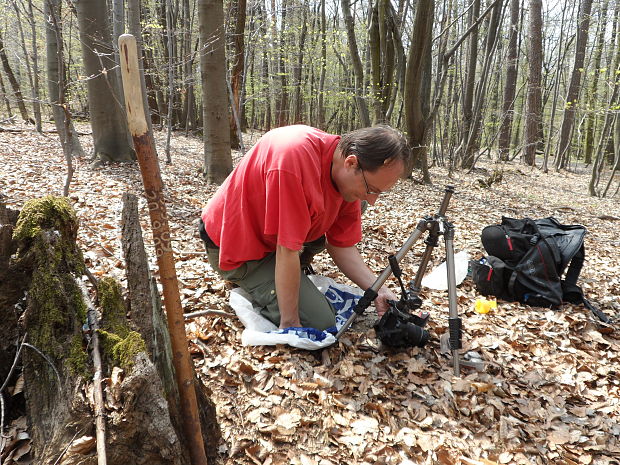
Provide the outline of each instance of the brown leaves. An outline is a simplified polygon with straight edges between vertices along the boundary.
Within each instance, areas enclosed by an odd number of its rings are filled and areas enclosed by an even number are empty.
[[[241,326],[235,318],[200,317],[186,324],[198,371],[212,392],[222,433],[222,463],[271,465],[400,464],[432,463],[453,465],[534,464],[612,464],[620,458],[620,385],[618,379],[620,344],[616,328],[597,325],[585,308],[567,305],[560,312],[498,301],[498,308],[487,314],[475,313],[474,304],[479,295],[467,279],[458,289],[458,304],[464,327],[463,352],[477,353],[487,365],[483,373],[464,368],[460,380],[453,377],[450,357],[441,354],[438,337],[447,330],[448,306],[447,292],[422,289],[423,310],[431,312],[430,328],[433,338],[427,348],[395,352],[377,343],[372,326],[377,316],[372,309],[356,321],[338,345],[315,353],[284,347],[241,347]],[[587,175],[548,173],[535,178],[518,172],[518,165],[506,164],[502,182],[482,190],[470,174],[434,168],[432,174],[436,187],[454,183],[457,187],[446,216],[455,226],[455,251],[467,250],[471,257],[481,256],[480,231],[484,226],[499,222],[501,215],[541,217],[553,215],[565,223],[583,223],[589,230],[586,240],[587,259],[581,277],[586,296],[610,316],[620,312],[620,259],[616,220],[620,215],[617,199],[591,199],[587,193]],[[196,230],[198,214],[216,187],[207,185],[195,168],[201,164],[202,141],[174,135],[172,165],[161,165],[184,308],[189,312],[206,309],[227,310],[228,290],[207,264]],[[120,243],[120,196],[128,190],[143,196],[137,166],[108,166],[93,172],[79,161],[71,195],[81,221],[79,237],[89,268],[96,274],[109,273],[123,279]],[[371,268],[378,273],[387,265],[387,253],[399,249],[422,217],[437,212],[444,189],[401,181],[391,193],[381,197],[364,215],[364,238],[359,247]],[[16,150],[6,150],[6,167],[0,173],[0,185],[7,186],[9,199],[19,206],[36,192],[61,192],[65,166],[60,148],[38,134],[24,135],[20,144],[11,143],[3,132],[0,143]],[[419,240],[401,262],[404,280],[414,279],[425,245]],[[324,253],[314,263],[317,272],[346,282]],[[146,205],[141,204],[144,235],[155,268]],[[444,260],[442,239],[428,266],[429,271]],[[108,407],[115,408],[114,386],[117,381],[109,380]],[[396,292],[397,284],[391,277],[387,284]],[[20,430],[12,425],[13,439]]]

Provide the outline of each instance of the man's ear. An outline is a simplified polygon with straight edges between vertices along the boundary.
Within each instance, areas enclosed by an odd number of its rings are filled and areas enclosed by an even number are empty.
[[[343,163],[345,167],[350,168],[357,168],[359,167],[359,163],[356,155],[352,154],[351,154],[346,157],[345,158]]]

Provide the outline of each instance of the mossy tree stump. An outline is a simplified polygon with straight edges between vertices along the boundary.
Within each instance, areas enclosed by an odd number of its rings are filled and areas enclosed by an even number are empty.
[[[92,369],[84,328],[87,310],[93,305],[83,285],[85,267],[81,252],[76,244],[78,220],[67,199],[49,196],[26,203],[15,222],[16,213],[6,209],[0,197],[0,330],[9,336],[0,343],[0,382],[5,378],[4,366],[11,366],[18,337],[27,334],[27,341],[33,348],[22,350],[22,370],[24,378],[25,409],[33,442],[32,455],[36,464],[96,464],[94,433],[93,405],[88,394],[91,385]],[[107,375],[115,375],[108,382],[106,393],[106,444],[108,464],[189,464],[189,458],[179,434],[177,408],[170,404],[170,393],[151,358],[153,328],[148,333],[149,344],[126,317],[127,312],[120,285],[112,279],[104,278],[98,284],[102,316],[101,335]],[[87,445],[90,437],[90,447],[72,447],[82,438]]]

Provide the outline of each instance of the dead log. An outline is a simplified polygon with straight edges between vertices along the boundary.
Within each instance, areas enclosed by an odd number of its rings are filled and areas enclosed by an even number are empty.
[[[139,219],[138,200],[134,194],[125,193],[123,197],[122,224],[122,245],[126,268],[129,304],[131,319],[143,336],[164,386],[170,408],[171,419],[177,430],[179,437],[183,437],[180,417],[179,394],[174,375],[171,351],[172,351],[166,319],[155,281],[150,272]],[[220,432],[216,417],[215,408],[210,399],[210,391],[194,376],[201,427],[208,463],[215,463],[217,456],[217,446],[220,439]]]
[[[0,375],[7,376],[2,370],[11,366],[19,338],[27,333],[27,343],[21,354],[21,368],[25,383],[23,406],[8,405],[7,422],[16,416],[16,412],[26,411],[32,444],[31,456],[37,464],[92,465],[97,464],[93,403],[91,397],[93,372],[83,331],[87,309],[92,303],[83,288],[85,268],[81,252],[76,244],[78,220],[67,199],[49,196],[26,203],[15,224],[7,219],[14,215],[0,205],[0,232],[6,227],[14,228],[11,241],[0,246],[0,329],[8,337],[0,338]],[[107,278],[100,281],[98,288],[102,317],[103,356],[108,378],[105,403],[107,465],[143,464],[189,464],[188,455],[171,418],[165,387],[155,365],[149,358],[146,343],[126,318],[126,308],[117,282]]]

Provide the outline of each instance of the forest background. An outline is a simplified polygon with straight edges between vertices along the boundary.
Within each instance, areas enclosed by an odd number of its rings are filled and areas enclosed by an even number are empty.
[[[204,169],[208,180],[221,183],[232,167],[229,147],[247,149],[242,137],[247,128],[264,131],[273,127],[302,122],[339,134],[369,124],[388,123],[407,132],[425,183],[430,181],[428,166],[472,169],[481,155],[501,160],[519,159],[542,170],[571,168],[578,162],[594,166],[589,184],[590,195],[604,196],[617,191],[611,176],[600,177],[607,167],[617,171],[619,159],[614,141],[620,129],[616,116],[619,106],[620,4],[612,0],[570,2],[533,0],[459,1],[294,1],[108,1],[63,2],[59,0],[10,0],[2,4],[3,19],[0,35],[2,112],[8,120],[31,120],[38,128],[52,117],[68,146],[67,153],[81,153],[71,130],[70,119],[89,119],[93,130],[95,159],[118,161],[134,158],[126,132],[116,40],[124,31],[135,35],[142,47],[145,104],[156,128],[169,131],[165,151],[168,157],[172,130],[204,136]]]

